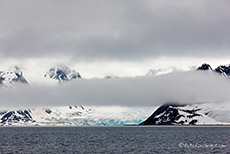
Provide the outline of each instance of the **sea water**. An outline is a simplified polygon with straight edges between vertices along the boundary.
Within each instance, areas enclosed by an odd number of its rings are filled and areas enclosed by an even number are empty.
[[[56,154],[61,153],[74,153],[79,154],[83,153],[87,154],[94,153],[115,153],[113,154],[130,153],[142,154],[149,153],[159,153],[163,154],[172,153],[178,154],[183,153],[230,153],[230,127],[203,127],[199,126],[191,127],[182,127],[174,126],[176,127],[160,126],[147,127],[131,126],[126,126],[122,127],[0,127],[0,153],[52,153]]]

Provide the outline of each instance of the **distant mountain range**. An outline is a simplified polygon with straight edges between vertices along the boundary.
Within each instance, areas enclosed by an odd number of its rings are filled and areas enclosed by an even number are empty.
[[[82,77],[78,71],[72,70],[68,67],[62,64],[63,65],[56,65],[50,68],[44,75],[45,78],[58,81],[58,82],[62,82],[69,81],[76,79],[81,79]],[[0,71],[0,86],[3,87],[11,87],[15,84],[20,83],[24,84],[28,84],[28,83],[27,79],[23,76],[23,72],[21,70],[18,66],[13,66],[7,71]],[[212,69],[210,65],[208,64],[202,64],[202,66],[198,67],[197,70],[209,70],[220,74],[224,76],[229,76],[230,74],[230,65],[221,65],[215,69]],[[150,69],[146,75],[147,76],[153,76],[165,74],[177,71],[183,71],[183,70],[176,67],[168,67],[166,68],[154,69]],[[108,75],[103,78],[105,79],[117,79],[120,78],[114,75]],[[193,66],[191,69],[195,69]]]
[[[63,126],[68,125],[75,125],[73,126],[86,125],[94,126],[103,125],[108,125],[112,126],[117,125],[135,124],[146,125],[214,125],[230,125],[230,109],[226,106],[222,105],[216,106],[216,104],[204,103],[187,104],[186,102],[183,104],[173,102],[175,103],[167,103],[160,106],[153,113],[153,108],[131,108],[133,107],[119,109],[119,111],[113,108],[81,106],[74,105],[53,107],[7,110],[0,111],[0,125],[5,126],[15,125],[19,126],[52,125],[59,125]],[[52,66],[43,77],[60,82],[64,82],[82,78],[79,72],[72,70],[64,65]],[[16,84],[24,84],[29,85],[22,72],[16,65],[8,71],[0,71],[0,86],[6,88],[12,88]],[[202,66],[198,67],[196,71],[211,71],[227,78],[230,74],[230,65],[222,65],[214,69],[213,70],[209,64],[202,64]],[[174,67],[168,69],[150,70],[146,76],[158,75],[180,70]],[[106,76],[105,79],[117,78],[119,81],[119,78],[115,76]],[[150,115],[152,111],[152,115]]]
[[[176,67],[168,67],[166,68],[154,69],[150,69],[146,75],[147,76],[153,76],[165,74],[170,73],[176,71],[181,71],[183,70]]]
[[[0,87],[9,88],[15,87],[13,86],[16,84],[29,84],[27,80],[23,75],[23,73],[19,67],[17,66],[13,66],[7,71],[0,71]],[[55,80],[59,82],[63,82],[82,78],[79,72],[74,71],[76,70],[71,70],[71,69],[64,65],[56,65],[49,69],[45,75],[43,76],[49,79]]]

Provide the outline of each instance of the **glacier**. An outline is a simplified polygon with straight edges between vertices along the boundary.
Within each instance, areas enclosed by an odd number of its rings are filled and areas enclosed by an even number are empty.
[[[0,112],[0,125],[3,126],[114,126],[133,125],[137,125],[147,118],[155,108],[143,107],[132,107],[110,106],[84,106],[70,105],[68,106],[64,106],[44,108],[39,107],[35,108],[27,109],[5,110]]]
[[[90,106],[74,105],[54,107],[41,107],[26,109],[5,110],[0,112],[0,126],[113,126],[136,125],[230,125],[230,106],[226,103],[218,103],[205,103],[187,104],[183,104],[167,103],[158,107],[135,107],[113,106]]]

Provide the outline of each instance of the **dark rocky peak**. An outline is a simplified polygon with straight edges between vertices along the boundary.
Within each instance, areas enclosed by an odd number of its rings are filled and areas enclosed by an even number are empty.
[[[182,109],[187,106],[189,105],[176,104],[174,103],[166,103],[168,104],[164,104],[157,109],[152,115],[140,124],[141,125],[185,125],[183,124],[190,125],[194,125],[198,122],[197,117],[202,116],[202,115],[198,113],[201,110],[199,109],[190,108],[188,109]]]
[[[158,108],[157,109],[149,118],[140,124],[141,125],[165,125],[163,124],[167,125],[171,125],[172,123],[175,119],[178,114],[179,114],[177,110],[173,109],[171,109],[171,108],[179,106],[179,105],[172,103],[168,103],[164,104]],[[166,115],[166,118],[170,118],[169,122],[164,120],[165,116],[163,115]]]
[[[211,70],[222,75],[227,77],[230,76],[230,64],[228,65],[221,65],[216,68],[217,69],[212,70],[211,66],[209,64],[203,63],[205,64],[201,64],[203,65],[196,70]]]
[[[71,69],[64,65],[59,65],[55,66],[49,69],[49,71],[43,76],[60,81],[69,81],[69,80],[81,78],[81,75],[77,72],[75,70],[71,70]]]
[[[199,69],[196,70],[212,70],[211,66],[208,64],[204,63],[205,64],[201,64],[203,65],[197,68]]]
[[[230,74],[230,65],[222,65],[218,67],[215,69],[215,72],[222,74],[224,76],[229,76]]]

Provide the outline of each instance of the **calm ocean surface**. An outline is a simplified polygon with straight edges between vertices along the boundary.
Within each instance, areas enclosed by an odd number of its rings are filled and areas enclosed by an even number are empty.
[[[87,154],[94,153],[135,153],[139,154],[144,153],[162,153],[160,154],[173,153],[177,154],[182,153],[230,153],[230,127],[203,127],[199,126],[193,127],[143,127],[130,127],[125,127],[0,127],[0,153],[52,153],[56,154],[61,153],[83,153]]]

